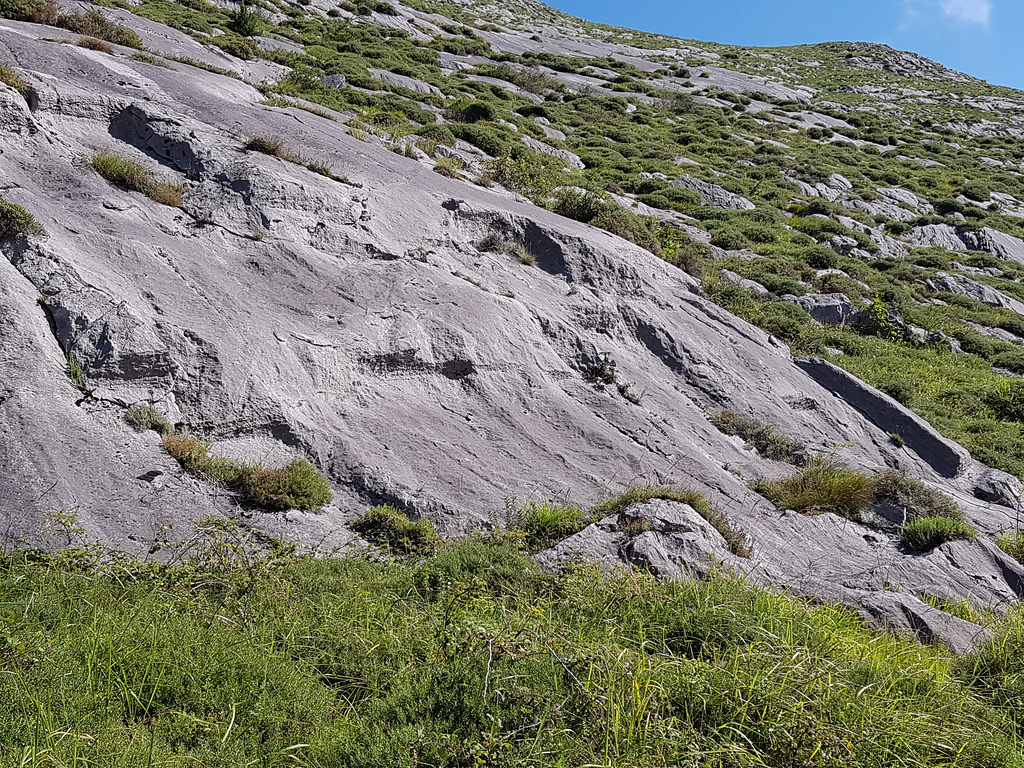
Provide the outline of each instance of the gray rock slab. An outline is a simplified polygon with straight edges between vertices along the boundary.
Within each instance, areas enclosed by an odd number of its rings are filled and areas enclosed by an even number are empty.
[[[701,195],[702,205],[716,208],[738,210],[752,210],[756,207],[752,202],[741,196],[730,192],[717,185],[684,174],[670,182],[672,186],[685,188],[696,192]]]

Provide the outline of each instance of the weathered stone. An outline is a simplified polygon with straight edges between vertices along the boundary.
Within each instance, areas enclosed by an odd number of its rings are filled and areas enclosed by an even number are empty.
[[[771,293],[762,285],[755,281],[747,279],[732,271],[723,269],[719,271],[719,278],[736,285],[759,296],[767,296]]]
[[[672,186],[685,188],[696,192],[701,195],[702,205],[721,209],[746,210],[752,210],[756,207],[752,202],[741,196],[730,192],[719,186],[684,174],[671,182]]]
[[[854,323],[860,315],[860,311],[854,307],[849,297],[841,293],[831,294],[808,294],[798,297],[791,295],[782,296],[780,300],[798,305],[810,314],[811,318],[822,324],[836,326]]]

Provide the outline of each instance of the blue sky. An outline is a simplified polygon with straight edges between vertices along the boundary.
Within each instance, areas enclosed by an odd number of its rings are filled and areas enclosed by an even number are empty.
[[[699,2],[672,0],[547,0],[549,5],[587,20],[693,39],[740,45],[786,45],[841,40],[878,42],[914,52],[994,84],[1024,89],[1024,0],[810,0],[767,2],[752,0],[703,0]]]

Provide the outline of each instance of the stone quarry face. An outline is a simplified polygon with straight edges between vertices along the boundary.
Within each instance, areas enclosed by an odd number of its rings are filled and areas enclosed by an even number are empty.
[[[249,525],[327,551],[354,540],[346,524],[375,503],[393,503],[455,535],[501,523],[506,500],[558,498],[586,505],[635,485],[677,483],[703,490],[754,542],[749,561],[729,556],[718,533],[695,522],[689,535],[653,531],[626,551],[616,546],[615,521],[603,521],[543,557],[554,566],[576,551],[607,561],[654,564],[667,574],[701,573],[724,562],[755,580],[857,605],[878,624],[914,629],[905,617],[916,610],[932,635],[964,648],[979,631],[928,607],[914,596],[930,590],[992,604],[1018,597],[1024,570],[989,543],[950,543],[927,557],[906,554],[895,539],[833,515],[810,517],[781,512],[746,486],[747,478],[791,472],[712,427],[708,416],[726,408],[753,415],[824,453],[843,445],[843,460],[864,470],[898,469],[954,496],[981,531],[993,535],[1012,524],[1008,484],[899,404],[823,361],[793,359],[785,345],[705,299],[696,280],[632,243],[492,190],[443,177],[411,159],[352,137],[342,124],[301,110],[262,106],[263,94],[245,82],[179,63],[168,68],[51,41],[46,27],[0,21],[0,56],[12,60],[37,94],[32,108],[13,90],[0,90],[0,164],[4,195],[32,212],[49,233],[45,238],[13,238],[0,244],[0,511],[9,541],[57,547],[69,537],[68,518],[89,535],[138,553],[169,528],[182,534],[207,514],[238,515]],[[125,410],[146,403],[211,441],[219,454],[275,464],[306,456],[329,478],[336,500],[321,511],[269,513],[246,508],[222,488],[184,473],[153,432],[137,433],[124,423]],[[96,151],[112,151],[145,165],[158,178],[187,187],[180,208],[111,186],[87,164]],[[289,150],[330,169],[332,179],[299,164],[242,148],[254,136],[280,137]],[[148,22],[139,27],[152,49],[189,49],[191,38]],[[730,209],[753,207],[752,202],[685,175],[686,186]],[[489,237],[521,244],[534,256],[533,267],[480,245]],[[594,381],[593,369],[614,361],[615,381]],[[82,389],[67,376],[69,358],[82,369]],[[888,437],[896,430],[907,439],[899,448]]]

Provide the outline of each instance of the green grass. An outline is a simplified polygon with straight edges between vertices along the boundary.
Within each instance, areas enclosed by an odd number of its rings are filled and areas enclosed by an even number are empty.
[[[608,576],[587,568],[547,576],[512,547],[475,539],[444,547],[423,563],[296,559],[284,550],[247,557],[237,530],[208,522],[184,553],[171,551],[171,566],[108,557],[104,570],[85,565],[76,552],[41,556],[18,552],[0,559],[0,766],[145,765],[172,764],[417,768],[429,766],[639,766],[888,768],[1021,765],[1023,631],[1015,612],[996,627],[996,638],[968,656],[871,632],[848,610],[813,605],[720,576],[705,582],[660,581],[634,572]]]
[[[186,434],[168,432],[163,435],[164,446],[186,471],[205,479],[221,482],[236,492],[249,503],[269,509],[316,509],[332,501],[332,495],[328,483],[310,462],[302,459],[294,459],[281,469],[272,469],[255,463],[230,460],[210,455],[210,443]]]
[[[430,521],[425,518],[412,521],[404,511],[390,505],[380,505],[372,508],[351,524],[351,528],[368,540],[393,552],[407,554],[421,554],[431,552],[439,543],[438,533]]]
[[[126,410],[125,419],[132,428],[139,432],[152,430],[162,435],[168,434],[173,431],[173,426],[156,408],[150,405],[133,405]]]
[[[508,523],[509,528],[525,532],[525,543],[531,551],[538,551],[548,547],[578,532],[597,519],[597,514],[588,514],[576,506],[545,502],[527,502],[512,509]]]
[[[0,65],[0,82],[18,91],[27,102],[31,94],[32,89],[14,70],[5,65]]]
[[[829,457],[816,456],[810,460],[807,466],[792,476],[778,480],[759,479],[751,483],[751,487],[781,508],[794,510],[806,514],[819,514],[825,512],[831,512],[859,521],[861,513],[871,504],[874,497],[874,481],[863,473],[849,469],[836,459]]]
[[[713,425],[725,434],[738,436],[748,443],[762,456],[772,460],[785,462],[799,466],[805,465],[808,460],[807,447],[801,442],[787,437],[776,432],[772,425],[730,410],[725,410],[712,415],[710,419]]]
[[[152,173],[141,164],[111,152],[102,151],[95,153],[90,162],[90,166],[105,179],[116,186],[126,190],[139,192],[164,205],[176,207],[181,204],[185,190],[184,185],[178,182],[161,182],[155,179]]]
[[[0,197],[0,241],[21,237],[35,236],[40,237],[46,235],[46,231],[24,207]]]
[[[977,538],[977,530],[964,520],[947,517],[922,517],[908,523],[901,536],[902,543],[909,549],[919,552],[928,552],[943,543],[955,540],[973,540]]]

